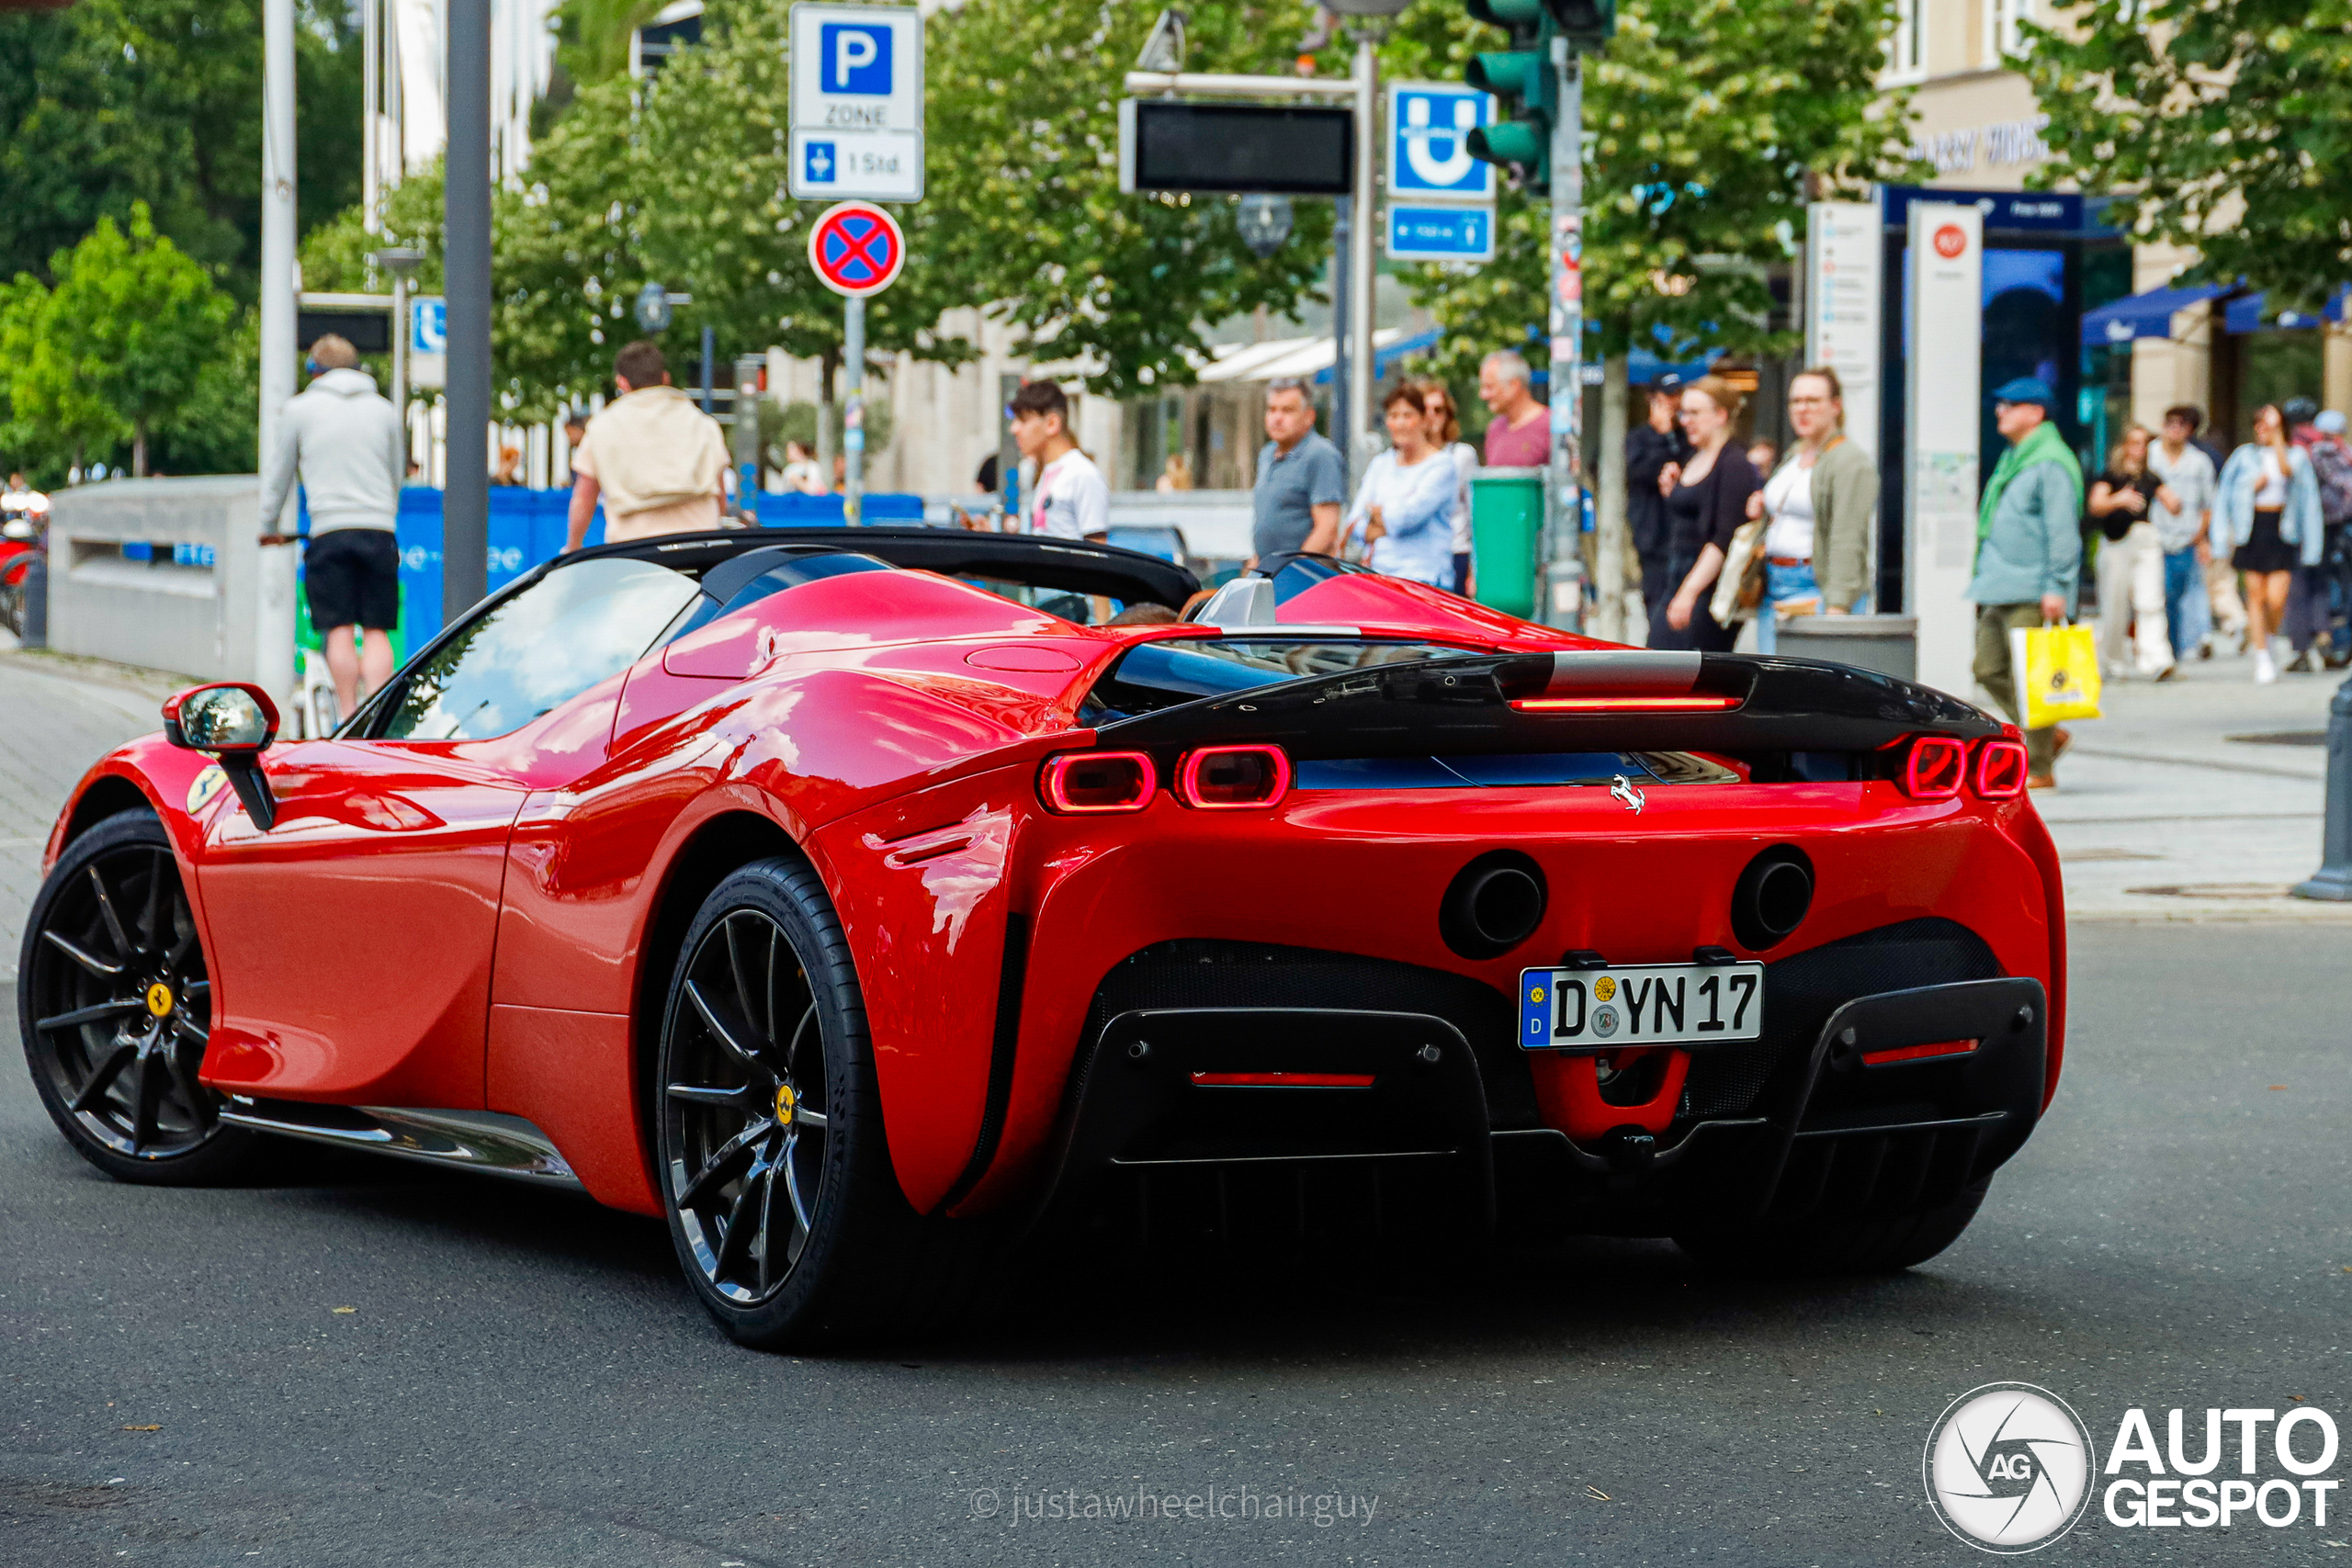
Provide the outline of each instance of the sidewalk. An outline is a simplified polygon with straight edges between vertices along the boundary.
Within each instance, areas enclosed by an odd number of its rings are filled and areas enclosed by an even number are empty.
[[[0,629],[0,984],[15,979],[23,924],[39,885],[40,856],[50,831],[73,786],[97,758],[122,742],[159,728],[162,698],[186,684],[175,678],[51,656],[18,652],[13,637]]]
[[[2034,795],[2060,851],[2072,920],[2352,919],[2352,907],[2289,897],[2287,888],[2309,876],[2321,863],[2326,712],[2341,673],[2282,675],[2274,686],[2256,687],[2243,656],[2186,663],[2172,682],[2110,682],[2104,694],[2105,718],[2072,725],[2075,743],[2057,766],[2058,788]]]

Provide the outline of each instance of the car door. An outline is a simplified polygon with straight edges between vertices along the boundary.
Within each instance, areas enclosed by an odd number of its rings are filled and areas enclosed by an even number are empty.
[[[561,565],[492,602],[419,656],[343,736],[273,748],[263,767],[278,807],[274,826],[261,830],[233,800],[212,806],[198,870],[215,959],[215,1025],[203,1076],[217,1088],[260,1097],[366,1105],[481,1109],[490,983],[509,832],[530,793],[565,784],[605,759],[622,674],[660,636],[696,592],[692,579],[646,561],[605,557]]]

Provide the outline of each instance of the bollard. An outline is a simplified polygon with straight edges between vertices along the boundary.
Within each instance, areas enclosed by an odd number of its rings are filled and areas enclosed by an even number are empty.
[[[48,609],[46,553],[38,555],[28,565],[21,587],[23,597],[21,647],[25,649],[45,649],[47,645],[47,613]]]
[[[2352,902],[2352,678],[2347,678],[2332,699],[2328,729],[2323,863],[2311,878],[2292,888],[2294,896],[2315,900]]]

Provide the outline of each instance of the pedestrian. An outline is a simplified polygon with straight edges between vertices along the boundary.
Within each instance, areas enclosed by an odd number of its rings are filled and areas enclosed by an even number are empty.
[[[2324,448],[2315,445],[2312,455],[2320,484],[2323,515],[2327,524],[2324,538],[2322,570],[2325,574],[2326,596],[2320,606],[2328,640],[2326,667],[2339,670],[2352,663],[2352,444],[2346,443],[2346,417],[2341,411],[2326,410],[2318,414],[2313,426],[2328,442]]]
[[[2254,681],[2260,685],[2276,682],[2278,671],[2273,641],[2283,619],[2289,588],[2297,567],[2314,565],[2319,559],[2324,533],[2316,477],[2309,456],[2289,440],[2287,421],[2278,404],[2264,404],[2254,416],[2252,440],[2233,452],[2220,476],[2214,522],[2216,550],[2228,552],[2231,562],[2245,577],[2247,622],[2246,645],[2255,655]]]
[[[1430,378],[1416,384],[1427,413],[1429,443],[1445,453],[1454,464],[1458,477],[1458,497],[1453,523],[1452,547],[1453,575],[1449,586],[1457,593],[1468,596],[1473,591],[1474,539],[1471,518],[1471,478],[1479,465],[1479,453],[1461,439],[1461,426],[1454,399],[1442,382]]]
[[[9,475],[6,491],[0,492],[0,522],[14,520],[29,520],[37,523],[45,522],[49,508],[48,496],[30,489],[21,472],[12,471]]]
[[[1772,519],[1764,538],[1768,613],[1758,617],[1758,650],[1775,650],[1778,615],[1783,612],[1846,615],[1867,601],[1868,535],[1879,494],[1877,466],[1843,432],[1842,386],[1834,369],[1815,366],[1792,378],[1788,394],[1789,418],[1799,443],[1750,504]]]
[[[300,479],[311,525],[303,561],[304,588],[312,626],[322,637],[340,713],[347,715],[390,677],[393,669],[390,636],[400,619],[399,551],[394,538],[402,471],[407,459],[406,434],[399,415],[359,364],[354,345],[337,334],[316,339],[309,356],[312,383],[280,410],[277,443],[263,478],[258,522],[266,541],[278,538],[279,519]]]
[[[1759,475],[1769,475],[1776,469],[1781,458],[1774,442],[1759,439],[1751,442],[1745,451],[1750,464]]]
[[[2100,618],[2099,656],[2103,671],[2118,679],[2135,665],[2130,656],[2135,644],[2139,674],[2161,681],[2174,673],[2175,657],[2165,619],[2164,550],[2152,516],[2164,484],[2148,463],[2153,433],[2134,423],[2111,448],[2107,468],[2091,482],[2086,510],[2102,536],[2096,562]]]
[[[2009,632],[2067,621],[2078,596],[2084,488],[2078,462],[2048,413],[2054,398],[2045,382],[2030,377],[2009,380],[1993,394],[1996,429],[2011,445],[2002,455],[1981,499],[1973,572],[1965,597],[1978,606],[1973,673],[2011,717],[2022,726],[2024,715]],[[2067,730],[2056,726],[2025,729],[2030,788],[2053,787],[2055,760],[2072,739]]]
[[[623,346],[615,358],[615,380],[619,394],[591,420],[572,458],[574,483],[569,512],[566,550],[579,547],[585,538],[601,498],[605,517],[605,540],[613,542],[718,529],[722,515],[724,479],[732,457],[718,423],[673,384],[659,344],[640,339]]]
[[[2210,626],[2210,602],[2204,587],[2204,565],[2210,556],[2209,536],[2217,478],[2212,460],[2191,441],[2201,417],[2196,408],[2183,404],[2165,411],[2159,438],[2147,451],[2148,470],[2160,481],[2149,513],[2162,555],[2167,645],[2175,661],[2186,658],[2201,637],[2200,626]]]
[[[1257,457],[1253,491],[1252,567],[1260,559],[1297,552],[1329,554],[1335,550],[1341,510],[1346,499],[1344,460],[1336,446],[1315,431],[1315,411],[1305,382],[1292,377],[1270,381],[1265,391],[1263,424],[1268,439]]]
[[[1110,491],[1103,475],[1070,435],[1069,401],[1061,388],[1050,379],[1026,382],[1012,400],[1013,438],[1023,457],[1037,464],[1036,478],[1023,509],[1028,533],[1075,539],[1102,539],[1108,536]]]
[[[1155,482],[1155,491],[1161,493],[1188,492],[1193,489],[1189,456],[1182,452],[1168,454],[1163,466],[1163,470]]]
[[[1452,458],[1431,441],[1427,409],[1418,388],[1408,383],[1393,389],[1383,402],[1385,420],[1392,446],[1371,461],[1353,503],[1341,524],[1342,554],[1365,560],[1377,572],[1441,587],[1453,581],[1453,524],[1459,493],[1459,471]]]
[[[823,494],[825,489],[820,468],[807,445],[797,439],[787,439],[785,445],[785,461],[780,471],[781,481],[786,493]]]
[[[1544,467],[1550,462],[1551,442],[1548,408],[1531,394],[1532,371],[1522,355],[1506,349],[1488,354],[1481,363],[1478,381],[1479,396],[1493,414],[1484,435],[1484,460],[1487,467]]]
[[[1652,615],[1646,645],[1653,649],[1730,651],[1736,633],[1713,620],[1709,603],[1735,532],[1747,517],[1748,500],[1760,487],[1760,479],[1742,451],[1728,439],[1741,403],[1739,394],[1723,378],[1710,374],[1690,384],[1681,393],[1679,419],[1693,453],[1685,464],[1666,467],[1658,479],[1668,523],[1668,581],[1676,585],[1673,595]]]
[[[2314,672],[2344,652],[2335,631],[2335,589],[2345,553],[2341,547],[2346,526],[2352,522],[2352,454],[2341,438],[2344,416],[2322,412],[2311,399],[2291,399],[2284,409],[2293,442],[2311,458],[2317,485],[2324,529],[2321,557],[2316,564],[2298,568],[2290,582],[2283,626],[2294,657],[2287,669]],[[2324,637],[2327,645],[2324,655],[2320,643]]]
[[[1690,457],[1690,447],[1679,423],[1680,378],[1668,374],[1646,388],[1647,422],[1628,431],[1625,446],[1627,528],[1640,570],[1640,587],[1645,617],[1654,616],[1670,593],[1664,490],[1659,476],[1669,465],[1678,468]]]
[[[505,446],[501,447],[499,465],[490,482],[494,486],[519,487],[526,485],[526,478],[523,472],[521,449],[513,446]]]

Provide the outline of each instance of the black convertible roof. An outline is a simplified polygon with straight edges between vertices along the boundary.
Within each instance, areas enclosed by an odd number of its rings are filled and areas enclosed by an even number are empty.
[[[1103,545],[1033,536],[983,533],[946,528],[894,526],[747,528],[661,536],[594,547],[558,558],[555,567],[579,560],[618,557],[653,561],[697,575],[748,550],[781,547],[815,553],[846,552],[870,556],[897,567],[956,576],[974,576],[1112,598],[1126,603],[1148,602],[1181,610],[1201,586],[1193,572],[1180,565],[1139,552]]]

